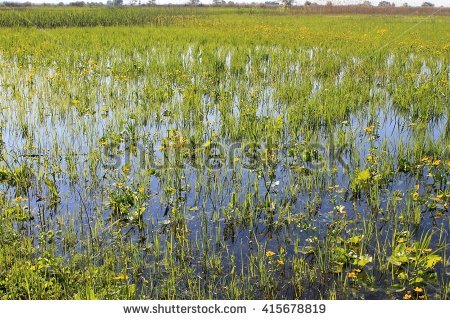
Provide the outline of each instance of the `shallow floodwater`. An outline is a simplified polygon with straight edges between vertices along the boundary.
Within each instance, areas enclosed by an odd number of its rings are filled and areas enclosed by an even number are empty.
[[[278,252],[282,247],[288,259],[298,248],[306,250],[323,238],[337,222],[337,214],[361,229],[363,221],[374,222],[385,242],[396,233],[386,213],[394,211],[401,217],[407,209],[407,196],[418,182],[418,177],[404,172],[394,172],[379,190],[378,203],[368,193],[357,194],[352,189],[355,170],[363,171],[368,155],[373,154],[391,159],[393,168],[398,166],[399,147],[405,150],[416,142],[420,133],[423,143],[447,141],[448,119],[445,112],[429,118],[427,124],[412,118],[408,112],[400,111],[389,94],[377,81],[370,85],[370,96],[378,96],[382,102],[372,101],[351,111],[334,123],[316,127],[310,136],[292,136],[289,126],[295,125],[288,111],[294,108],[279,99],[283,87],[291,82],[295,85],[310,83],[311,91],[305,101],[314,101],[331,89],[350,84],[354,76],[343,66],[332,82],[311,78],[311,68],[319,67],[320,49],[306,49],[286,69],[286,73],[271,74],[280,66],[269,58],[256,71],[251,58],[238,76],[233,71],[233,53],[223,55],[224,78],[216,86],[231,97],[226,109],[213,94],[202,94],[199,100],[202,117],[189,112],[187,87],[174,80],[171,88],[159,88],[160,79],[157,73],[139,75],[131,79],[119,79],[109,74],[92,73],[78,83],[74,82],[71,91],[65,92],[52,82],[61,66],[44,67],[29,65],[28,72],[15,61],[1,60],[5,65],[0,72],[1,139],[8,164],[15,167],[25,163],[35,171],[33,183],[25,194],[8,185],[0,186],[4,193],[12,196],[27,196],[26,207],[42,226],[55,227],[54,220],[73,221],[81,230],[80,239],[89,237],[89,226],[101,216],[113,228],[118,228],[133,241],[141,244],[143,249],[152,246],[155,237],[163,237],[171,231],[173,207],[181,210],[192,242],[202,241],[211,251],[226,251],[235,255],[237,265],[249,266],[247,256],[258,249],[257,243],[264,243],[266,251]],[[276,142],[274,168],[264,167],[265,148],[271,145],[266,141],[256,143],[220,134],[248,124],[246,118],[269,122],[280,121],[284,143]],[[117,189],[117,185],[144,186],[147,199],[139,226],[128,216],[117,216],[111,206],[111,190]],[[423,232],[441,228],[448,232],[448,219],[437,219],[434,212],[424,210],[414,233],[418,239]],[[365,291],[365,298],[384,298],[390,296],[380,272],[375,271],[375,285]],[[200,63],[190,46],[178,59],[187,74]],[[151,95],[157,89],[170,93],[157,108],[144,98],[144,91]],[[249,224],[228,219],[226,213],[233,216],[247,206],[254,216]],[[203,133],[202,142],[194,147],[183,141],[183,148],[176,149],[177,142],[195,135],[201,126]],[[164,69],[163,49],[155,58],[143,55],[135,57],[145,66],[156,62]],[[49,185],[43,182],[43,176],[54,179],[59,198],[56,203],[50,203]],[[125,57],[113,56],[107,60],[96,62],[100,69],[119,64]],[[443,67],[437,62],[435,71],[424,61],[417,82]],[[195,148],[199,151],[201,165],[192,167],[190,154]],[[385,66],[389,71],[397,62],[394,55],[389,55]],[[430,177],[421,182],[421,193],[435,181]],[[192,265],[201,278],[205,275],[199,260]],[[377,241],[373,239],[366,250],[370,254],[376,252]],[[293,297],[293,288],[287,287],[278,295]],[[303,297],[317,298],[313,285]],[[105,246],[113,244],[114,240],[104,231]],[[203,85],[201,77],[190,81],[194,87]],[[376,133],[370,141],[367,131],[372,124]],[[290,148],[306,150],[289,156]],[[256,105],[244,108],[256,96]],[[257,72],[263,74],[254,81],[253,74]],[[298,104],[298,113],[304,112],[302,106]],[[224,257],[224,269],[230,268]],[[283,210],[289,207],[289,213],[287,217]],[[90,85],[82,85],[82,81],[88,81]],[[278,82],[272,85],[274,77]]]

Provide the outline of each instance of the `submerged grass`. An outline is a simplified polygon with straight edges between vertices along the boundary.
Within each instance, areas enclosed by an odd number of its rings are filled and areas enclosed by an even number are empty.
[[[236,9],[157,8],[143,11],[151,17],[164,17],[168,23],[153,23],[147,15],[143,26],[36,29],[18,21],[17,27],[0,29],[0,297],[7,299],[292,299],[448,299],[448,216],[450,159],[449,154],[449,18],[409,16],[297,16],[279,11]],[[110,16],[109,9],[85,10],[97,24],[118,25],[137,9],[123,9]],[[43,21],[41,27],[59,27],[65,24],[46,25],[54,20],[53,9],[33,9],[31,22]],[[22,11],[0,12],[0,25],[10,26]],[[90,26],[77,15],[69,26]],[[95,21],[95,14],[109,17],[109,23]]]

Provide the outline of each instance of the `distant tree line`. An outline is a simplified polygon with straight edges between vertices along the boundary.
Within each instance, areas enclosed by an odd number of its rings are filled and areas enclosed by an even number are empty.
[[[52,3],[39,3],[39,4],[28,2],[20,2],[8,1],[0,2],[0,6],[11,7],[18,7],[41,6],[80,6],[78,7],[85,6],[102,6],[106,5],[111,6],[124,6],[124,0],[109,0],[104,3],[102,2],[93,2],[77,1],[73,1],[68,3],[60,2],[56,4]],[[130,0],[128,4],[133,5],[147,6],[156,5],[156,0],[148,0],[144,1],[138,0]],[[199,3],[200,3],[200,0],[195,0]]]
[[[40,6],[54,6],[55,4],[46,3],[38,4],[34,4],[30,2],[22,2],[22,3],[11,1],[0,2],[0,6],[11,7],[25,7],[42,5]],[[295,0],[269,0],[262,3],[251,3],[254,5],[279,5],[290,6],[294,5]],[[74,1],[67,4],[60,2],[56,5],[61,6],[67,5],[70,6],[101,6],[105,5],[103,2],[96,2]],[[156,5],[156,0],[129,0],[129,5],[149,6]],[[240,5],[239,2],[220,0],[213,0],[213,5],[219,6],[222,5]],[[124,6],[124,0],[107,0],[106,5],[111,6]],[[379,1],[377,7],[395,7],[395,3],[387,1]],[[201,0],[187,0],[187,5],[201,5]],[[316,2],[312,2],[308,0],[302,5],[307,6],[320,6]],[[422,7],[434,7],[435,5],[431,2],[422,2]],[[365,1],[360,5],[365,6],[373,6],[370,1]],[[328,6],[333,6],[332,1],[327,1],[325,5]],[[409,3],[403,3],[402,7],[410,7]]]

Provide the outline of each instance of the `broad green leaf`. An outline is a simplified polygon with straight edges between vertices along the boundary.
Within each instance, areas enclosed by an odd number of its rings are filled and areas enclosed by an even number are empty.
[[[347,243],[352,244],[357,244],[362,240],[363,236],[356,236],[349,238],[347,241]]]
[[[371,262],[372,262],[372,257],[368,255],[363,255],[358,258],[356,263],[359,267],[363,267],[367,264]]]
[[[357,178],[358,181],[361,182],[366,182],[371,178],[371,174],[369,170],[370,169],[366,169],[358,173]]]
[[[442,261],[442,258],[440,256],[436,255],[428,255],[426,259],[426,264],[425,264],[427,268],[432,268],[436,265],[435,264]]]
[[[408,275],[404,272],[400,272],[402,273],[399,273],[397,277],[398,277],[399,280],[406,280],[408,279]]]
[[[391,287],[390,286],[388,291],[391,292],[403,292],[406,288],[400,283],[396,283],[397,284],[393,284]]]
[[[401,266],[403,264],[408,262],[408,257],[406,256],[402,256],[400,255],[398,256],[393,255],[389,257],[388,262],[392,264],[397,266]]]

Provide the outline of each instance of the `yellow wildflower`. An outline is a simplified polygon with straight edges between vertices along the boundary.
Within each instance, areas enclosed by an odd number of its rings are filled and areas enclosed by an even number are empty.
[[[127,276],[124,274],[120,274],[118,275],[114,277],[113,276],[113,280],[117,281],[126,280],[127,280]]]
[[[433,163],[434,166],[439,166],[441,164],[441,160],[435,160]]]
[[[403,297],[404,300],[409,300],[413,297],[411,295],[407,293],[407,295],[406,293]]]
[[[428,156],[424,156],[423,158],[422,156],[421,162],[425,163],[429,163],[430,162],[430,158]]]
[[[369,126],[365,128],[364,129],[365,132],[369,134],[372,133],[375,127],[376,126],[372,125],[370,126]]]

